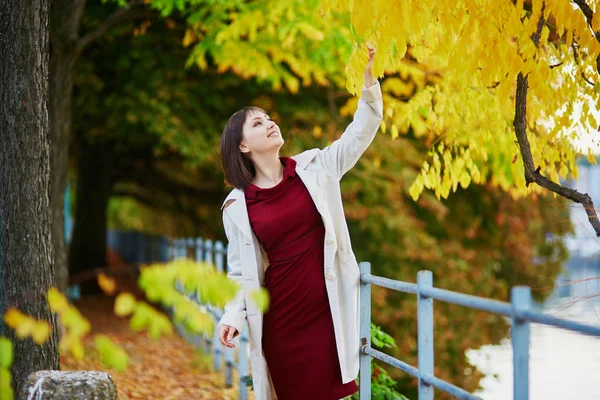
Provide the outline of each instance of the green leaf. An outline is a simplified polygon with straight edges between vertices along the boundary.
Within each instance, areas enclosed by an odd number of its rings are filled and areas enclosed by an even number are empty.
[[[5,385],[1,382],[0,383],[0,399],[5,400],[12,400],[14,397],[14,393],[12,387],[9,385],[11,384]]]
[[[122,293],[117,296],[115,301],[114,310],[115,314],[119,316],[125,316],[129,315],[135,311],[136,305],[136,300],[134,296],[130,293]]]
[[[268,308],[269,304],[269,296],[267,291],[263,288],[260,289],[252,294],[252,298],[255,303],[260,311],[264,313]]]
[[[13,360],[13,347],[12,343],[8,338],[4,337],[0,337],[0,368],[4,368],[8,369],[11,365]]]
[[[118,371],[124,371],[128,364],[129,358],[127,354],[123,348],[117,344],[113,343],[110,338],[104,335],[96,335],[95,340],[96,348],[101,357],[102,363],[107,366],[115,368]]]
[[[422,186],[418,185],[416,181],[410,186],[409,191],[409,193],[413,200],[413,201],[417,201],[422,191]]]
[[[158,339],[162,335],[171,335],[173,332],[173,328],[171,323],[169,319],[164,315],[156,311],[155,314],[150,320],[149,332],[152,339]]]

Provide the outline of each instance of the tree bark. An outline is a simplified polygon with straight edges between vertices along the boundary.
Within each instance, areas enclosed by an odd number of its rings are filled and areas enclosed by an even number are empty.
[[[79,148],[78,163],[78,173],[76,189],[77,193],[76,199],[75,222],[69,260],[69,270],[72,275],[107,265],[107,210],[111,193],[112,179],[112,165],[114,161],[112,145],[109,143],[89,144],[82,140]],[[95,279],[81,285],[82,293],[94,293],[99,291]]]
[[[54,283],[50,178],[50,155],[48,101],[49,28],[48,24],[49,0],[33,0],[26,2],[18,0],[0,1],[0,56],[2,60],[0,72],[0,310],[4,314],[8,308],[15,308],[38,319],[50,321],[52,328],[50,339],[44,345],[37,345],[30,339],[18,339],[13,331],[0,322],[0,335],[6,335],[13,341],[14,351],[12,370],[15,392],[18,392],[28,375],[34,371],[59,368],[58,341],[56,318],[50,311],[46,301],[47,291]]]
[[[77,49],[78,33],[86,2],[85,0],[52,0],[50,14],[51,47],[50,62],[50,103],[49,101],[50,122],[52,173],[52,197],[53,201],[52,210],[53,244],[55,259],[55,275],[58,288],[65,294],[68,284],[67,250],[65,238],[64,221],[64,195],[66,186],[68,167],[68,154],[72,123],[73,70],[78,54]]]

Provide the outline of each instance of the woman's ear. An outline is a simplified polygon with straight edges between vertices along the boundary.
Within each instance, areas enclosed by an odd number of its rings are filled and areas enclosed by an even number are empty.
[[[245,143],[246,142],[241,142],[239,146],[241,152],[246,154],[250,153],[250,150]]]

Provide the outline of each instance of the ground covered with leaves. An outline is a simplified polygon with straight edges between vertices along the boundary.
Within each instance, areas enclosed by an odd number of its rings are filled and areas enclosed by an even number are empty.
[[[114,315],[112,298],[101,296],[84,298],[74,304],[92,325],[92,332],[106,335],[114,342],[121,345],[129,355],[129,365],[124,372],[119,372],[102,365],[100,358],[94,349],[93,336],[89,335],[83,340],[86,352],[83,360],[76,360],[70,356],[61,356],[61,370],[96,370],[108,372],[117,386],[119,399],[237,399],[237,387],[226,389],[223,372],[217,373],[211,370],[212,361],[176,334],[156,340],[151,340],[146,332],[133,332],[128,325],[128,318],[121,318]],[[234,375],[234,383],[238,377]]]

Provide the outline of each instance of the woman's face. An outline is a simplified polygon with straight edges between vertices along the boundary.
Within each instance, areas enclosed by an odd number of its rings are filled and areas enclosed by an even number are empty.
[[[269,153],[277,153],[284,143],[280,130],[276,123],[270,119],[268,115],[258,111],[250,111],[243,126],[243,138],[240,146],[240,150],[250,156]]]

